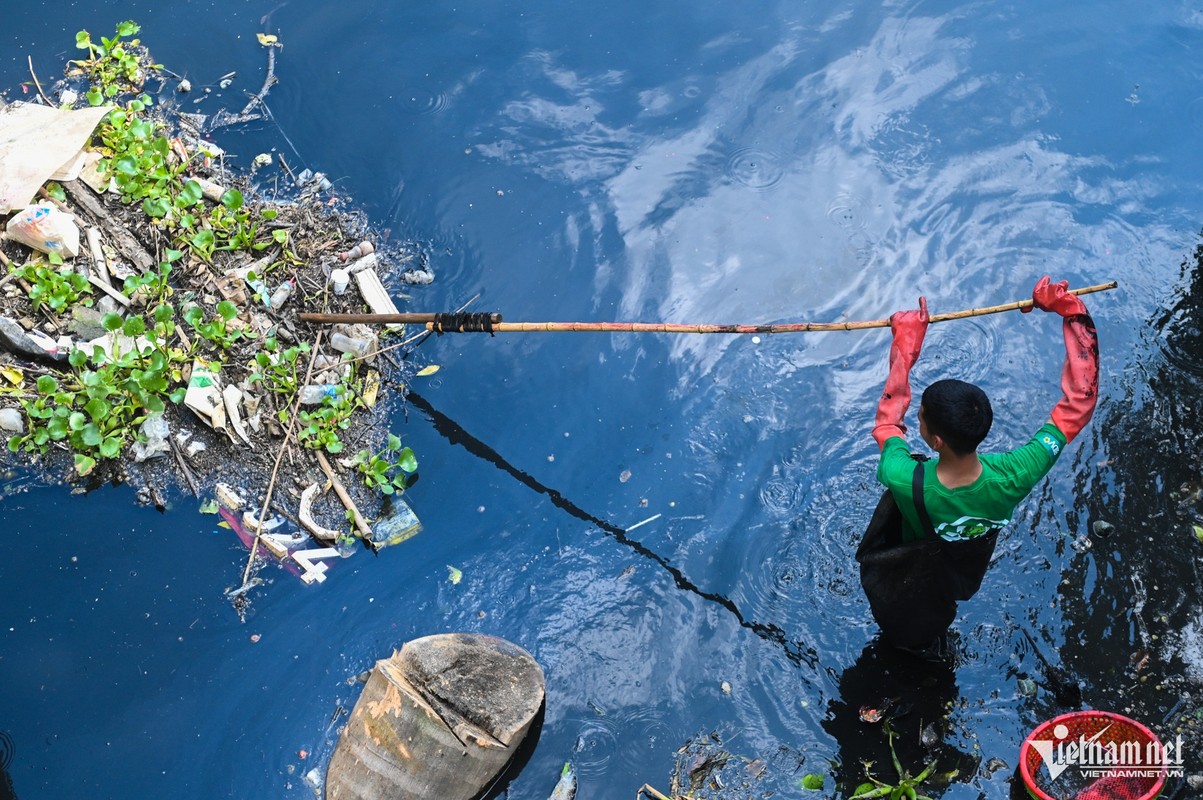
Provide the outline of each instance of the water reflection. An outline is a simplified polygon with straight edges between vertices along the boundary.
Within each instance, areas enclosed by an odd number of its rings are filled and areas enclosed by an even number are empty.
[[[895,733],[893,750],[903,768],[913,776],[918,775],[929,762],[936,761],[938,771],[921,792],[947,782],[949,774],[965,777],[974,775],[980,755],[963,752],[945,739],[953,704],[958,695],[955,668],[953,661],[933,663],[906,656],[874,638],[862,651],[856,661],[841,673],[838,682],[838,695],[830,701],[823,727],[837,741],[839,748],[837,778],[840,785],[854,787],[864,782],[867,765],[871,765],[873,777],[893,785],[899,776],[894,772],[886,725]]]

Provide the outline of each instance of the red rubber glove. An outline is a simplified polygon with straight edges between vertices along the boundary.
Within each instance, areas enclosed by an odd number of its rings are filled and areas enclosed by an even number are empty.
[[[1096,329],[1083,301],[1078,297],[1068,293],[1068,282],[1051,283],[1049,276],[1044,276],[1033,289],[1033,305],[1045,311],[1057,313],[1063,317],[1063,334],[1066,350],[1066,356],[1061,379],[1063,396],[1051,412],[1051,420],[1066,437],[1067,441],[1072,441],[1091,419],[1097,402],[1099,349]],[[1031,307],[1022,309],[1025,313],[1031,311]]]
[[[1049,312],[1054,312],[1063,317],[1079,314],[1088,314],[1086,307],[1079,297],[1069,293],[1067,280],[1052,284],[1049,276],[1044,276],[1038,281],[1033,290],[1033,306],[1025,307],[1020,310],[1024,313],[1030,313],[1033,307]]]
[[[892,436],[905,436],[906,430],[903,420],[911,399],[909,373],[919,356],[929,322],[926,300],[920,296],[919,309],[896,312],[890,318],[893,339],[889,360],[889,373],[877,409],[873,437],[881,448]]]

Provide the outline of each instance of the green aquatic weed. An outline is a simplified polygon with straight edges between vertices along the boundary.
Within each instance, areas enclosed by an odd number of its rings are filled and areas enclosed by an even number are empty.
[[[937,761],[933,760],[918,774],[912,777],[907,769],[903,768],[895,752],[894,741],[896,735],[887,720],[884,725],[888,741],[892,762],[898,776],[898,784],[888,784],[873,777],[869,770],[869,764],[865,765],[868,782],[859,785],[849,800],[875,800],[879,798],[888,798],[888,800],[930,800],[932,799],[917,792],[917,788],[934,773]]]
[[[216,345],[223,350],[227,350],[240,338],[254,338],[254,331],[234,327],[229,324],[238,314],[238,309],[231,301],[223,300],[216,305],[216,316],[206,321],[203,309],[198,305],[189,306],[184,313],[184,318],[202,338]]]
[[[36,381],[36,393],[20,400],[29,422],[28,432],[8,439],[9,450],[43,453],[56,444],[66,444],[74,453],[75,469],[81,476],[90,473],[100,459],[116,459],[135,436],[137,427],[150,415],[163,412],[167,400],[178,403],[184,396],[180,367],[185,355],[168,347],[160,337],[162,323],[169,315],[160,307],[153,312],[157,322],[149,327],[142,316],[123,317],[114,313],[106,314],[101,324],[114,336],[108,351],[96,345],[90,354],[82,349],[74,349],[67,360],[72,371],[58,378],[44,374]],[[121,337],[136,343],[123,347]]]
[[[367,449],[360,450],[354,457],[351,463],[358,470],[366,487],[378,489],[387,496],[406,489],[408,476],[417,470],[417,461],[412,448],[402,446],[400,438],[390,433],[385,447],[378,452],[374,453]]]
[[[103,37],[96,43],[86,29],[76,33],[76,49],[88,50],[88,57],[70,62],[88,73],[93,86],[87,93],[87,100],[92,106],[96,106],[123,93],[139,90],[145,79],[147,69],[160,69],[158,64],[143,63],[144,51],[140,46],[140,40],[133,38],[141,29],[137,23],[127,20],[118,24],[113,38]]]
[[[87,277],[76,272],[69,266],[63,266],[61,257],[52,253],[47,260],[24,265],[16,270],[16,274],[27,282],[30,286],[28,293],[34,312],[39,311],[43,306],[47,306],[56,313],[60,313],[70,306],[77,303],[90,306],[92,299],[85,297],[93,292]]]
[[[291,395],[298,390],[300,381],[298,360],[301,355],[310,351],[309,343],[305,343],[282,349],[274,336],[263,340],[263,349],[256,354],[250,366],[252,371],[248,380],[250,384],[259,383],[267,390],[278,394]]]
[[[344,446],[338,433],[350,427],[352,413],[361,406],[361,402],[347,384],[338,384],[335,394],[324,396],[319,406],[313,410],[301,410],[298,415],[299,428],[297,433],[299,444],[308,449],[320,449],[332,454],[341,453]],[[288,418],[288,409],[282,409],[279,413],[280,423],[286,423]]]

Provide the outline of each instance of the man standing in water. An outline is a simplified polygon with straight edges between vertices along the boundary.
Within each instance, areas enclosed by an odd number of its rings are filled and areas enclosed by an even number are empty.
[[[906,443],[904,417],[911,400],[909,373],[919,355],[928,324],[926,301],[920,297],[919,310],[899,311],[889,318],[893,334],[889,371],[872,434],[882,450],[876,477],[887,488],[858,552],[862,585],[887,643],[922,657],[938,659],[946,656],[946,633],[955,616],[956,601],[969,599],[979,588],[1000,530],[1009,522],[1016,506],[1050,469],[1066,445],[1090,422],[1098,396],[1098,347],[1095,326],[1083,302],[1068,291],[1068,282],[1052,283],[1046,275],[1034,286],[1033,307],[1061,315],[1066,354],[1061,383],[1063,394],[1048,420],[1024,446],[1004,453],[977,453],[992,424],[992,408],[982,389],[954,378],[936,381],[923,392],[918,413],[920,438],[939,456],[933,468],[911,454]]]

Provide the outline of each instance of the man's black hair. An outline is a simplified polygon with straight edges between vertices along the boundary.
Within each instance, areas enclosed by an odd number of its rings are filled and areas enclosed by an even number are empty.
[[[930,434],[940,436],[957,455],[963,456],[975,451],[991,429],[993,415],[989,399],[983,391],[975,385],[955,379],[943,379],[931,384],[923,393],[921,402],[927,428]]]

